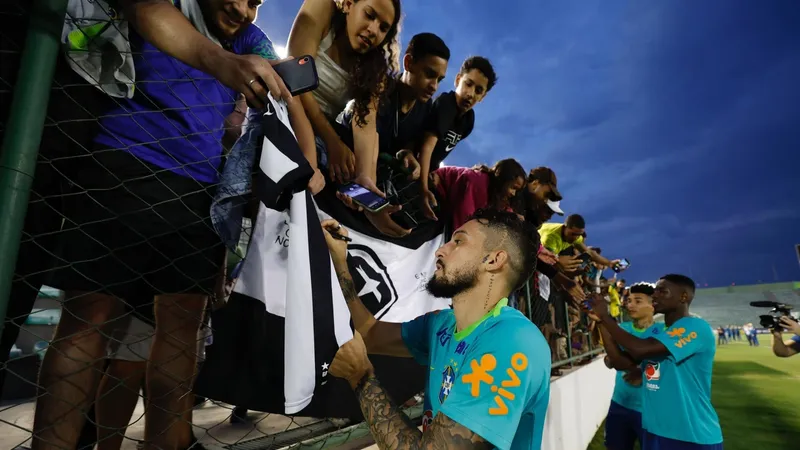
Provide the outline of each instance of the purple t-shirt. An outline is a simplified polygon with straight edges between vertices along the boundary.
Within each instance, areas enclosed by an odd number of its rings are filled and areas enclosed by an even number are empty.
[[[237,93],[202,71],[195,69],[158,50],[132,29],[129,36],[134,56],[136,83],[134,97],[130,99],[116,99],[118,105],[100,120],[102,130],[96,138],[96,143],[103,147],[124,150],[151,164],[206,183],[218,182],[218,172],[222,159],[222,139],[224,132],[224,120],[234,110]],[[256,54],[268,59],[277,59],[272,43],[257,25],[252,24],[231,42],[224,43],[227,49],[236,54]]]

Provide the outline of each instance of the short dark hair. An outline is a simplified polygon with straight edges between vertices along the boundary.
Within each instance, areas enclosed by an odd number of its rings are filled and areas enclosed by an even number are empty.
[[[409,42],[405,52],[406,55],[410,55],[416,62],[427,56],[437,56],[449,61],[451,55],[450,50],[442,39],[435,34],[427,32],[414,35]]]
[[[619,279],[618,282],[626,283],[626,281],[623,277],[622,279]]]
[[[661,277],[662,280],[668,281],[684,288],[692,294],[694,294],[695,290],[696,284],[694,280],[684,275],[676,274],[669,274]]]
[[[459,71],[459,75],[465,74],[474,69],[482,73],[488,80],[487,93],[493,88],[497,81],[497,76],[491,63],[487,58],[480,56],[471,56],[464,61]]]
[[[520,219],[515,213],[490,209],[479,209],[468,220],[476,220],[482,225],[496,232],[497,236],[488,236],[484,244],[487,250],[492,250],[501,248],[509,254],[510,265],[516,275],[510,281],[511,292],[520,289],[533,274],[536,269],[540,244],[540,238],[537,230],[529,225],[526,221]]]
[[[655,291],[655,288],[651,283],[636,283],[630,286],[629,290],[631,294],[643,294],[652,297]]]
[[[581,215],[575,214],[569,215],[566,219],[565,223],[566,227],[570,228],[585,229],[586,226],[584,218]]]

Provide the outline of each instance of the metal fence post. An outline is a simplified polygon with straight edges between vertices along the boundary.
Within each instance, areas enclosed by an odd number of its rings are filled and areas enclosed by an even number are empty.
[[[527,313],[528,319],[535,323],[532,310],[531,291],[530,282],[530,278],[525,284]]]
[[[0,152],[0,203],[4,211],[0,215],[0,332],[4,326],[11,287],[27,206],[48,105],[49,97],[60,45],[60,37],[67,6],[67,0],[34,0],[28,33],[22,55],[19,73],[14,92],[8,121]]]

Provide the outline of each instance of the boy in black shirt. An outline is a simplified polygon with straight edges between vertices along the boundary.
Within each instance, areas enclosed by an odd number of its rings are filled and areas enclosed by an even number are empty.
[[[378,153],[386,153],[395,157],[401,151],[410,154],[418,146],[427,118],[432,106],[432,97],[438,88],[438,84],[445,76],[451,52],[442,39],[432,33],[420,33],[411,38],[403,59],[404,72],[391,88],[387,100],[378,110],[376,124],[378,136],[378,144],[376,152],[370,160],[371,168],[368,174],[374,184],[376,176]],[[365,128],[359,127],[353,128],[353,100],[337,118],[337,122],[341,125],[340,134],[343,141],[352,148],[355,138],[367,137]],[[406,160],[406,164],[416,164],[415,158],[411,157]],[[356,181],[368,187],[363,178]],[[419,168],[414,175],[419,176]]]
[[[488,59],[478,56],[473,56],[464,61],[455,80],[456,90],[440,95],[433,104],[433,108],[425,127],[425,132],[418,155],[423,202],[423,211],[428,218],[436,220],[432,207],[436,205],[435,195],[428,189],[429,173],[436,169],[462,139],[466,138],[472,131],[475,119],[473,107],[482,101],[495,84],[497,79],[494,69]]]

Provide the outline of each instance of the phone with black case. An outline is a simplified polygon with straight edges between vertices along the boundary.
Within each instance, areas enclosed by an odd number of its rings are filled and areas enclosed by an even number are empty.
[[[312,91],[318,87],[319,82],[314,59],[309,55],[305,55],[301,57],[285,61],[272,67],[275,71],[282,79],[290,92],[293,96]]]

